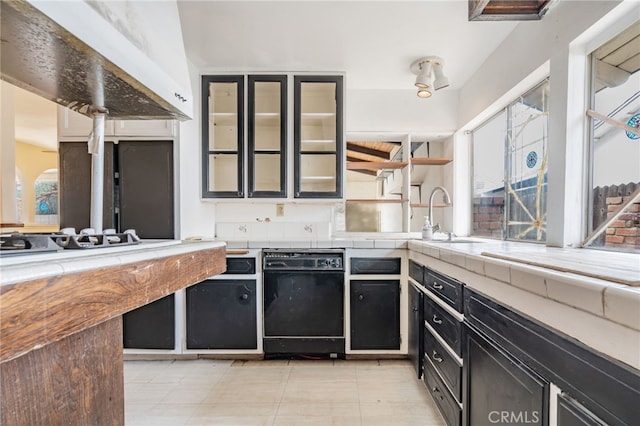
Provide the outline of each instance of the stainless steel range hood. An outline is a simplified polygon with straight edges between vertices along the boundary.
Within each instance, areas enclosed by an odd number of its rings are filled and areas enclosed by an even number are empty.
[[[108,118],[129,119],[190,119],[193,115],[193,101],[176,2],[112,2],[89,0],[62,1],[32,0],[3,0],[0,7],[1,21],[0,64],[2,79],[88,116],[91,106],[108,108]]]

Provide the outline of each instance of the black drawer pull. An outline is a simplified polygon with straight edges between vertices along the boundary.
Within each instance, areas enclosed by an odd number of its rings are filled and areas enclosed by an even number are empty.
[[[433,323],[438,324],[442,324],[442,319],[438,318],[436,314],[434,314],[432,318]]]
[[[434,350],[433,349],[432,355],[432,359],[437,362],[439,363],[443,362],[443,358]]]
[[[434,281],[433,284],[433,288],[440,290],[444,288],[443,285],[438,283],[439,282]]]
[[[415,307],[411,310],[414,312],[418,312],[420,310],[416,307]]]
[[[249,297],[249,295],[245,293],[244,295],[243,293],[240,297],[241,300],[247,300]]]
[[[364,301],[364,295],[360,294],[359,296],[358,294],[358,300],[362,301],[363,299]]]

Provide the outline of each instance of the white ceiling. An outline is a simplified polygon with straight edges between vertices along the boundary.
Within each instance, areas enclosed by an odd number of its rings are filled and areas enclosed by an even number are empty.
[[[301,71],[324,72],[345,72],[347,90],[368,89],[415,90],[413,84],[415,77],[409,70],[410,64],[419,57],[435,55],[445,60],[445,72],[452,86],[442,90],[458,90],[518,23],[514,22],[469,22],[467,18],[467,0],[420,0],[398,1],[334,0],[259,1],[178,0],[184,44],[188,58],[202,72],[282,72]],[[16,96],[16,139],[51,149],[57,149],[55,104],[18,88]]]
[[[232,71],[346,71],[347,89],[413,89],[414,76],[409,69],[411,62],[423,56],[435,55],[444,58],[445,72],[451,83],[449,90],[458,90],[514,28],[517,22],[468,22],[468,0],[368,1],[364,0],[230,1],[209,0],[205,1],[178,0],[185,46],[188,57],[201,72]]]

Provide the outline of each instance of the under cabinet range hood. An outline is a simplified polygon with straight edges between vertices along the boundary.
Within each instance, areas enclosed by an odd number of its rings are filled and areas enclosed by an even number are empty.
[[[108,118],[129,119],[191,119],[193,115],[193,100],[176,1],[157,2],[76,0],[63,1],[37,0],[3,0],[0,7],[1,23],[0,67],[3,80],[86,115],[90,115],[93,107],[108,109]]]

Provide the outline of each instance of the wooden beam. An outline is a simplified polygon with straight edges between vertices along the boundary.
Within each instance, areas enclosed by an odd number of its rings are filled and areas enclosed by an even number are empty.
[[[407,166],[408,162],[370,162],[361,161],[357,162],[347,162],[347,170],[375,169],[398,169]]]
[[[390,152],[382,151],[371,148],[365,147],[364,146],[351,144],[350,142],[347,142],[347,150],[361,153],[388,160],[390,157]]]
[[[587,110],[586,114],[590,117],[600,120],[609,124],[613,126],[634,134],[640,136],[640,129],[631,127],[624,123],[603,114],[597,112],[593,110]]]

